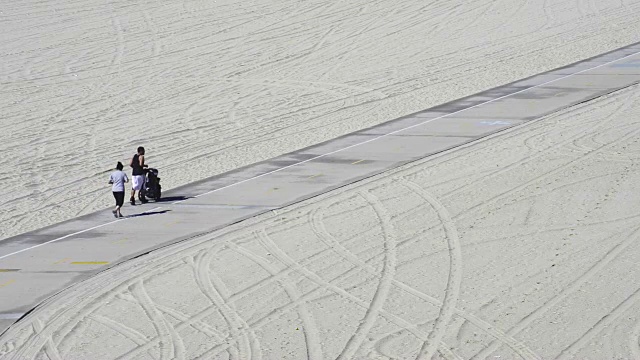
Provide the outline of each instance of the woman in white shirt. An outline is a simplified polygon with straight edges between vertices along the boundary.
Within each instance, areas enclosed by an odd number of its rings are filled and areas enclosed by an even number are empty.
[[[123,172],[123,165],[121,162],[117,162],[116,170],[110,176],[109,184],[112,184],[112,189],[113,195],[116,201],[116,208],[112,212],[115,218],[123,217],[120,210],[123,204],[125,195],[125,188],[124,184],[128,182],[129,180],[125,172]]]

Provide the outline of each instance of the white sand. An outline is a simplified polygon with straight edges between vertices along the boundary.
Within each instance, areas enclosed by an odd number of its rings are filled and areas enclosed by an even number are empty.
[[[0,193],[0,239],[106,207],[112,203],[105,172],[119,160],[127,162],[139,144],[147,147],[149,163],[160,168],[166,189],[265,159],[476,92],[566,64],[638,41],[640,0],[514,1],[322,1],[145,1],[20,1],[4,1],[0,7],[0,126],[0,152],[3,158]]]
[[[637,190],[640,179],[640,86],[636,86],[443,154],[404,167],[268,215],[261,216],[200,239],[161,250],[108,271],[59,295],[4,335],[0,353],[10,359],[191,359],[413,359],[422,348],[424,358],[465,359],[640,359],[640,194]]]

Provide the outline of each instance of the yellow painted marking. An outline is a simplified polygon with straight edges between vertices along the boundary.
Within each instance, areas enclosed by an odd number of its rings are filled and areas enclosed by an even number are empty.
[[[8,281],[3,283],[0,283],[0,288],[7,286],[15,282],[15,281],[16,280],[12,279]]]
[[[176,221],[172,222],[165,224],[165,227],[169,227],[175,225],[179,223],[179,221]]]
[[[312,175],[307,178],[310,179],[317,177],[322,176],[322,174],[315,174],[317,175]]]
[[[19,271],[19,269],[0,269],[0,272],[15,272]]]
[[[63,259],[53,263],[54,264],[59,264],[67,262],[71,259],[69,258],[65,258]]]
[[[366,160],[362,159],[351,163],[352,164],[354,164],[354,165],[364,161]]]
[[[110,262],[104,261],[90,261],[86,262],[71,262],[71,264],[78,265],[98,265],[107,264]]]

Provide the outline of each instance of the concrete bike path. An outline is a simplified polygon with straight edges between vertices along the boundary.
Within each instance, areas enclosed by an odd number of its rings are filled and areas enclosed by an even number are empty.
[[[286,206],[430,155],[462,145],[502,130],[537,119],[551,113],[632,85],[640,82],[640,42],[596,57],[394,120],[301,150],[172,190],[163,201],[125,209],[127,214],[138,213],[125,219],[115,220],[108,209],[0,241],[0,333],[47,298],[68,287],[112,266],[155,249],[205,234],[265,212]]]

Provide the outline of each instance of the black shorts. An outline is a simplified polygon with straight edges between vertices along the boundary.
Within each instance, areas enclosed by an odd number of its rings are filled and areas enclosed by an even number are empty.
[[[116,201],[116,206],[122,206],[124,202],[125,193],[123,192],[113,192],[114,197]]]

